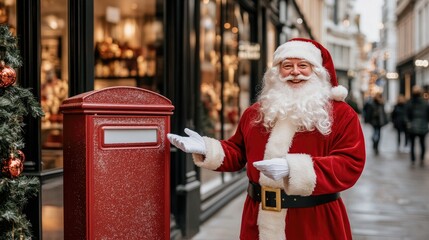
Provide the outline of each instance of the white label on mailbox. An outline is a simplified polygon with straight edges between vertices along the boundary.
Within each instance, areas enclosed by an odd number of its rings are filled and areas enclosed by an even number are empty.
[[[104,144],[125,144],[146,143],[157,143],[157,129],[104,129]]]

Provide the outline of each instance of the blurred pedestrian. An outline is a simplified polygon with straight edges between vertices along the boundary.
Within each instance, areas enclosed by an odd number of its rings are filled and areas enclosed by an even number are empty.
[[[408,141],[407,124],[406,105],[406,99],[404,95],[400,94],[398,97],[397,102],[394,106],[393,110],[391,114],[391,118],[393,125],[396,130],[397,134],[397,150],[400,152],[405,152],[407,151]],[[402,137],[405,140],[401,141]],[[401,145],[401,142],[403,142],[403,145]]]
[[[188,136],[168,134],[168,138],[173,145],[187,153],[193,153],[193,160],[197,166],[221,172],[231,172],[246,169],[249,180],[248,193],[243,210],[240,240],[329,239],[346,240],[353,239],[345,206],[338,194],[353,186],[363,171],[366,156],[364,139],[358,115],[344,100],[347,95],[347,89],[338,85],[333,61],[327,49],[313,40],[300,38],[291,40],[278,47],[274,53],[273,66],[266,71],[263,81],[263,88],[256,103],[245,110],[241,117],[237,130],[231,138],[222,140],[204,137],[189,129],[184,130]]]
[[[367,97],[364,103],[362,111],[362,116],[365,123],[369,123],[370,121],[370,110],[371,106],[373,103],[373,98],[371,97]]]
[[[376,93],[371,103],[369,103],[367,111],[367,116],[369,124],[373,127],[373,132],[372,136],[373,148],[375,154],[378,155],[379,153],[379,144],[381,137],[381,128],[387,124],[388,122],[387,115],[385,111],[384,104],[384,100],[382,96],[382,93]]]
[[[361,111],[359,107],[357,102],[352,93],[351,93],[347,96],[346,101],[353,109],[358,115],[359,113],[360,115]]]
[[[415,158],[416,153],[415,144],[415,139],[418,138],[420,145],[420,163],[423,167],[426,148],[425,145],[425,138],[429,130],[428,126],[429,118],[429,105],[422,97],[423,90],[420,86],[415,85],[412,89],[412,96],[407,105],[407,121],[409,137],[411,145],[410,154],[411,152],[411,165],[415,164]]]

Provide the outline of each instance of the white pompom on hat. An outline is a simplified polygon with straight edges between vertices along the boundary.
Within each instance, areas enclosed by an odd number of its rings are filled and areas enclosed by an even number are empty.
[[[314,66],[316,72],[323,68],[328,72],[331,85],[332,85],[331,98],[337,101],[344,101],[349,91],[343,86],[339,85],[336,77],[336,73],[333,61],[331,56],[328,50],[319,43],[315,41],[310,39],[300,38],[294,38],[279,46],[274,53],[273,66],[275,66],[279,64],[283,61],[288,58],[295,58],[304,59],[310,63]]]

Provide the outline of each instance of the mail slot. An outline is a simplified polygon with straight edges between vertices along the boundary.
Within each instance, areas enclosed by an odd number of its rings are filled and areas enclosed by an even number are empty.
[[[64,116],[63,130],[64,154],[64,239],[170,239],[170,149],[166,135],[170,130],[170,117],[174,108],[168,99],[156,93],[136,87],[112,87],[77,95],[64,101],[60,108]]]

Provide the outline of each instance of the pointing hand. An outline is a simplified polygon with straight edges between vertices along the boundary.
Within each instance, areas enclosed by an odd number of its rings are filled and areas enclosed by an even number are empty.
[[[171,144],[172,144],[183,151],[187,153],[196,153],[204,155],[206,154],[206,150],[205,143],[202,137],[197,133],[187,128],[184,129],[185,133],[190,137],[185,137],[174,134],[167,134],[167,138],[168,138]]]

